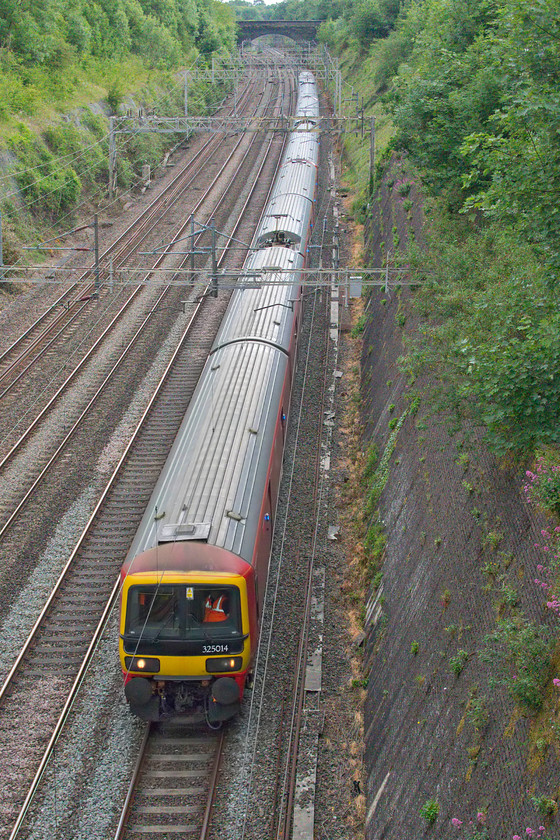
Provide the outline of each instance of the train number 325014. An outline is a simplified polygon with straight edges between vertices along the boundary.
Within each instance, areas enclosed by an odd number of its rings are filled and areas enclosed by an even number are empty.
[[[203,654],[224,653],[228,653],[229,649],[229,645],[225,644],[216,644],[214,645],[203,645],[202,650]]]

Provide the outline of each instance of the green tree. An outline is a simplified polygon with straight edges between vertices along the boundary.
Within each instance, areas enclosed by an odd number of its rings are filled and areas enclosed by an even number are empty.
[[[475,183],[478,188],[467,204],[502,222],[515,224],[521,234],[533,244],[556,278],[560,271],[560,209],[557,198],[560,185],[560,151],[558,140],[560,125],[560,90],[557,83],[560,72],[560,16],[557,4],[547,0],[532,2],[509,0],[500,10],[496,43],[495,71],[504,79],[502,102],[489,120],[485,132],[470,134],[466,138],[461,151],[471,168],[464,176],[464,186],[470,190]]]
[[[387,19],[381,10],[376,0],[361,0],[354,8],[352,19],[352,30],[359,43],[362,50],[367,50],[374,40],[385,37],[388,33],[390,28]]]

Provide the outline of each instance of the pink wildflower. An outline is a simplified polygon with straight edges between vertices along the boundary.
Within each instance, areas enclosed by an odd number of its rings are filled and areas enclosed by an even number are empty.
[[[486,818],[486,814],[483,812],[478,812],[477,815],[477,820],[480,824],[484,824]]]
[[[554,678],[553,681],[552,680],[554,686],[559,687],[560,687],[560,679],[558,678]]]
[[[457,818],[453,817],[451,821],[453,826],[458,827],[459,827],[462,825],[462,821]]]

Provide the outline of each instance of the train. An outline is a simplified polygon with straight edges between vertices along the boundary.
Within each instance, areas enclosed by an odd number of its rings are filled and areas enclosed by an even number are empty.
[[[242,274],[266,273],[266,283],[234,290],[219,331],[144,516],[121,569],[119,648],[125,695],[132,713],[145,721],[159,721],[178,716],[205,721],[216,729],[239,713],[244,692],[254,669],[274,528],[302,308],[302,272],[306,262],[315,209],[319,152],[318,131],[319,99],[314,75],[306,70],[299,74],[295,117],[266,206],[255,233]]]

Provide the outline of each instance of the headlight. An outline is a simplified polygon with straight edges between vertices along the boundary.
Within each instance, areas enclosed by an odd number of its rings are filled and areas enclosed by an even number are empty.
[[[225,657],[221,658],[206,659],[206,671],[209,673],[220,673],[236,671],[241,669],[242,665],[242,657]]]
[[[160,669],[160,660],[155,658],[125,656],[125,666],[128,671],[148,673],[157,673]]]

